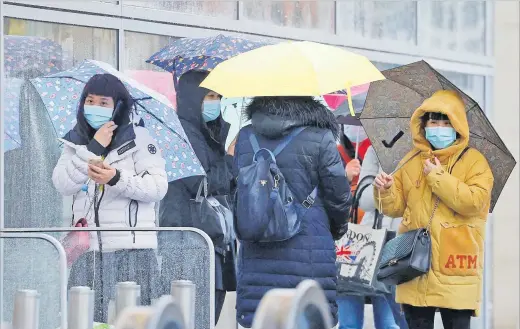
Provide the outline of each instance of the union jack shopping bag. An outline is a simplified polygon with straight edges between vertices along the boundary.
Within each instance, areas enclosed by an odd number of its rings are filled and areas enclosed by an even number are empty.
[[[336,241],[336,259],[338,270],[338,292],[357,292],[366,295],[371,295],[383,293],[390,293],[390,288],[376,280],[376,276],[381,252],[387,238],[387,230],[380,228],[380,222],[382,219],[382,215],[377,214],[373,227],[369,226],[349,223],[348,230],[340,240]]]

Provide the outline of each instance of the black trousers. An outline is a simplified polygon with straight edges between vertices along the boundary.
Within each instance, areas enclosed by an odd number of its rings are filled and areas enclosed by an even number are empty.
[[[223,307],[226,295],[226,291],[217,289],[215,292],[215,325],[217,324],[220,317],[221,312]]]
[[[410,329],[434,329],[434,320],[437,307],[419,307],[403,304],[402,306],[406,320]],[[470,322],[473,311],[471,310],[459,310],[439,308],[441,315],[444,329],[470,329]]]

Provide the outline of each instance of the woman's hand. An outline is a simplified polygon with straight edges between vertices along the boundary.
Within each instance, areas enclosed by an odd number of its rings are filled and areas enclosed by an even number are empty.
[[[118,126],[112,121],[110,121],[98,129],[94,136],[94,139],[105,148],[110,144],[115,130],[116,130]]]
[[[434,163],[429,159],[426,160],[424,166],[423,170],[425,175],[427,175],[433,170],[439,167],[441,167],[441,164],[439,160],[435,156],[435,163]]]
[[[384,191],[389,189],[393,185],[394,181],[393,177],[383,172],[376,176],[374,183],[376,187],[379,191]]]
[[[361,167],[360,163],[358,159],[354,159],[349,162],[348,163],[345,169],[345,172],[349,182],[353,182],[351,181],[360,174]]]
[[[234,156],[235,147],[237,140],[238,135],[231,143],[228,148],[227,151],[228,154],[232,156]]]
[[[90,164],[88,166],[88,176],[94,181],[98,184],[107,184],[116,174],[116,169],[107,164],[103,163],[103,168]]]

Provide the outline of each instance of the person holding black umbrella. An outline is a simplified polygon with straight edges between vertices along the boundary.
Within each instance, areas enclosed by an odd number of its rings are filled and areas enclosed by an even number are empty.
[[[464,102],[457,91],[439,90],[419,106],[412,115],[410,125],[414,148],[404,158],[393,175],[379,173],[375,180],[376,189],[374,193],[380,211],[390,217],[402,217],[399,233],[427,227],[431,240],[431,267],[427,273],[397,286],[396,301],[402,304],[406,319],[411,329],[433,329],[435,313],[439,308],[445,329],[461,329],[470,328],[470,317],[479,313],[483,271],[485,226],[490,207],[494,176],[486,158],[476,149],[468,147],[470,132]]]

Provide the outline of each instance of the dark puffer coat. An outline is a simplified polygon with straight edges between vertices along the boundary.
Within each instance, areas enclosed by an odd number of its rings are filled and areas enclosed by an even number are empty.
[[[260,300],[268,290],[275,288],[295,288],[300,281],[307,279],[317,280],[325,291],[330,304],[332,316],[336,319],[337,306],[335,302],[336,290],[336,275],[334,238],[338,238],[345,231],[348,214],[351,206],[350,188],[336,144],[338,129],[335,119],[329,110],[309,97],[264,97],[254,99],[247,110],[253,124],[241,130],[236,146],[234,172],[236,177],[239,169],[252,163],[253,150],[249,140],[249,135],[254,132],[259,138],[260,146],[273,150],[292,129],[303,126],[308,127],[287,146],[277,158],[277,163],[297,200],[301,202],[318,186],[318,197],[315,204],[308,210],[303,221],[303,232],[285,242],[264,244],[241,242],[238,259],[237,286],[237,320],[243,327],[250,327]]]
[[[222,195],[230,195],[233,158],[225,153],[224,145],[230,125],[224,121],[220,117],[216,120],[206,124],[202,117],[202,106],[205,95],[210,91],[199,86],[208,73],[191,71],[182,75],[177,86],[177,114],[184,130],[198,158],[207,174],[208,182],[208,193],[213,196]],[[159,217],[159,223],[161,227],[193,227],[190,211],[190,200],[195,198],[202,177],[191,177],[171,182],[170,181],[167,194],[160,204]],[[217,290],[224,290],[222,274],[222,254],[216,253],[216,280],[215,285]],[[167,237],[172,235],[159,233],[159,242],[162,250],[167,250]]]

